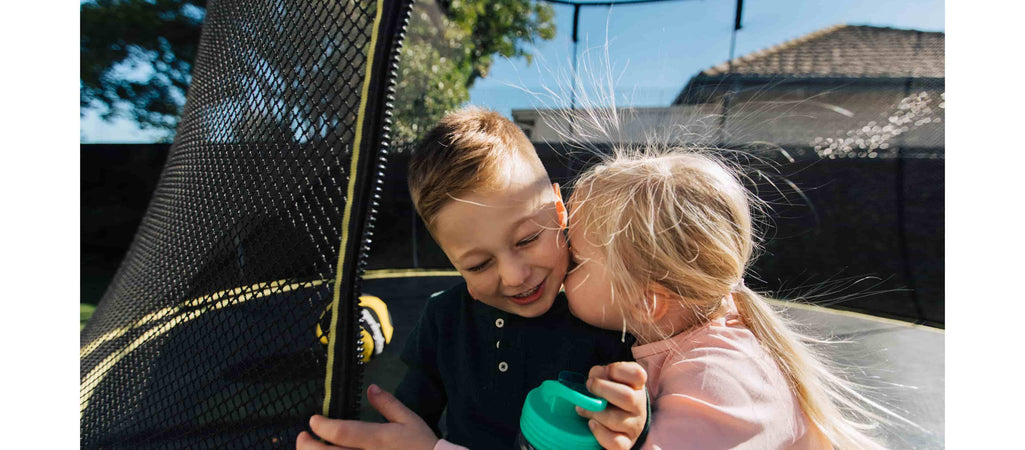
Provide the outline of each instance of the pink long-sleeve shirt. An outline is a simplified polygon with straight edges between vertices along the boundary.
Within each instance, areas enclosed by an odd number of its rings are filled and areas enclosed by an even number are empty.
[[[730,311],[724,316],[665,340],[633,347],[633,356],[648,374],[647,388],[652,402],[652,415],[649,431],[642,449],[651,450],[697,449],[704,450],[727,449],[750,449],[754,450],[783,449],[809,450],[832,449],[831,444],[807,419],[778,366],[737,314],[735,306],[731,305]],[[465,448],[440,440],[434,450],[452,450]]]
[[[647,386],[652,403],[652,417],[648,436],[643,449],[832,449],[828,440],[808,421],[782,373],[772,358],[741,320],[734,307],[728,315],[665,340],[634,347],[633,354],[637,362],[644,367],[648,375]]]

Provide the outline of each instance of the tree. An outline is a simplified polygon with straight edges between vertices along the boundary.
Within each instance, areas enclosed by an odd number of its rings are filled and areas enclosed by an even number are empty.
[[[532,55],[530,48],[537,38],[549,40],[555,36],[554,14],[549,4],[512,0],[456,0],[451,2],[446,15],[433,1],[416,2],[410,23],[398,79],[394,134],[396,143],[412,142],[446,112],[469,100],[469,90],[477,79],[487,74],[495,55],[511,58],[524,57],[530,62]]]
[[[98,108],[105,120],[123,117],[135,120],[144,128],[165,130],[172,137],[181,115],[195,57],[207,2],[202,0],[97,0],[81,5],[81,109]],[[395,106],[396,125],[393,132],[396,143],[409,142],[443,114],[469,99],[469,90],[477,79],[486,75],[495,56],[532,58],[531,47],[537,39],[551,40],[555,34],[552,8],[547,4],[531,0],[453,0],[446,6],[430,1],[417,2],[404,46]],[[269,118],[269,122],[291,123],[281,118]]]
[[[80,38],[81,68],[80,104],[82,108],[99,107],[105,120],[121,117],[132,118],[144,128],[166,129],[170,132],[176,127],[187,88],[191,80],[191,70],[196,54],[202,20],[205,14],[206,0],[179,1],[169,0],[144,1],[140,0],[97,0],[81,6],[81,34]]]

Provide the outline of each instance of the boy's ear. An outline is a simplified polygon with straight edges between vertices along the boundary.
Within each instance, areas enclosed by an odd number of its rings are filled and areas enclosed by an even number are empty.
[[[553,183],[553,187],[556,197],[556,206],[560,228],[561,229],[565,229],[568,225],[568,218],[567,209],[564,202],[562,198],[561,191],[558,183]]]

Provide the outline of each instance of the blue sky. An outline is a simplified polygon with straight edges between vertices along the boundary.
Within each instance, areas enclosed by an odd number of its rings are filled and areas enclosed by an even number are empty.
[[[580,19],[579,46],[582,61],[589,60],[600,68],[609,66],[617,93],[617,103],[622,104],[624,100],[635,106],[668,105],[694,73],[728,60],[736,4],[735,0],[691,0],[675,2],[583,8]],[[737,33],[735,56],[741,56],[839,23],[884,26],[932,31],[944,31],[944,3],[940,1],[892,1],[872,0],[824,2],[820,0],[798,0],[758,1],[747,0],[744,5],[742,30]],[[527,65],[524,60],[503,60],[495,63],[488,78],[478,81],[471,92],[471,102],[488,106],[506,114],[512,109],[536,106],[537,101],[509,84],[537,91],[536,87],[557,85],[571,73],[572,44],[570,36],[572,28],[572,6],[555,5],[558,34],[556,38],[538,45],[536,64]],[[604,61],[607,41],[608,63]],[[585,55],[585,49],[591,49],[590,55]]]
[[[613,74],[618,103],[639,106],[668,105],[693,74],[728,59],[735,4],[735,0],[683,0],[675,2],[583,8],[580,16],[579,45],[580,61],[590,61]],[[743,29],[738,32],[735,53],[737,57],[836,24],[870,25],[933,31],[945,31],[944,2],[939,0],[868,0],[846,1],[797,0],[759,1],[749,0],[744,3]],[[570,75],[572,15],[572,6],[555,5],[557,32],[555,39],[538,44],[533,65],[523,59],[497,60],[487,78],[479,80],[471,90],[471,103],[487,106],[508,115],[512,109],[540,106],[539,100],[520,89],[536,91],[543,87],[556,88]],[[81,121],[80,142],[153,142],[157,134],[140,130],[131,120],[103,123],[94,112],[88,111]],[[607,49],[608,59],[606,63],[603,54]]]

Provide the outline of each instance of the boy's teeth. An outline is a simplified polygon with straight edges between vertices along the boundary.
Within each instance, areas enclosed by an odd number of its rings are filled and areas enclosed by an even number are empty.
[[[537,291],[538,286],[536,286],[536,287],[527,292],[515,295],[514,296],[514,297],[519,298],[524,298],[532,294]]]

